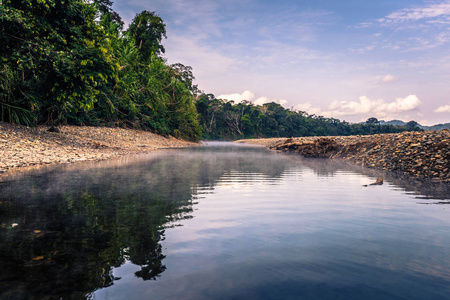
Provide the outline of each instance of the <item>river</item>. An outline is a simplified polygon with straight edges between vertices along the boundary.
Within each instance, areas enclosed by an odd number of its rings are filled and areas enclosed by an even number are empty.
[[[165,151],[113,160],[54,166],[4,177],[0,182],[0,299],[316,299],[450,299],[450,189],[448,185],[422,182],[391,173],[356,166],[340,161],[309,159],[273,152],[261,147],[227,143],[212,142],[200,147]],[[384,185],[363,187],[374,181],[378,176],[384,177]]]

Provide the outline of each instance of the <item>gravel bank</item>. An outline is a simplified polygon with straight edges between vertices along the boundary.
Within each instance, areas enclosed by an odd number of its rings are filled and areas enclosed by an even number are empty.
[[[59,133],[47,132],[48,127],[40,127],[32,128],[0,122],[0,176],[20,168],[59,163],[69,163],[90,160],[101,160],[129,154],[144,153],[160,149],[193,146],[197,144],[171,137],[167,138],[145,131],[118,128],[96,127],[62,126]]]
[[[371,168],[377,168],[404,173],[415,177],[446,182],[450,182],[450,131],[445,129],[441,131],[411,132],[405,132],[397,134],[384,134],[365,136],[331,137],[319,137],[281,138],[242,140],[240,142],[263,145],[271,149],[300,154],[306,157],[341,158],[349,160],[356,164]]]

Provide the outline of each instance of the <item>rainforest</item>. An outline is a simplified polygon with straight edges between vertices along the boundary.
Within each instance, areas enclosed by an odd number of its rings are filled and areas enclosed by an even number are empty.
[[[166,37],[166,25],[156,12],[144,11],[137,13],[127,29],[119,14],[112,9],[112,2],[108,0],[97,0],[90,2],[79,0],[54,1],[49,0],[5,0],[0,8],[0,121],[21,124],[29,126],[45,124],[53,127],[61,124],[136,128],[195,141],[202,139],[228,140],[257,137],[347,135],[401,132],[407,130],[420,130],[413,121],[404,126],[394,125],[381,125],[374,117],[364,123],[353,124],[333,118],[326,118],[287,108],[275,103],[256,105],[249,101],[235,103],[226,99],[217,99],[214,95],[200,90],[196,84],[192,68],[181,63],[169,64],[164,57],[165,49],[162,42]]]

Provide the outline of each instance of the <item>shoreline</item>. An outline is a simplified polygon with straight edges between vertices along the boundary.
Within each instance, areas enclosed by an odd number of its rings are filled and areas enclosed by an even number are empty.
[[[380,169],[397,172],[417,178],[427,180],[450,183],[450,131],[445,129],[440,131],[406,132],[394,134],[381,134],[362,136],[338,136],[316,137],[281,138],[239,140],[238,143],[258,144],[274,150],[301,155],[305,157],[313,157],[333,159],[345,159],[354,164],[369,168]]]
[[[18,171],[22,171],[49,165],[71,163],[86,161],[97,161],[121,157],[126,155],[143,154],[165,149],[198,146],[199,143],[190,142],[172,137],[165,137],[146,131],[141,130],[105,127],[67,126],[59,126],[61,133],[47,132],[48,126],[31,127],[0,122],[0,178]],[[307,157],[315,157],[344,159],[354,164],[374,169],[380,169],[398,172],[421,179],[450,183],[450,131],[445,129],[440,131],[406,132],[395,134],[381,134],[362,136],[343,136],[253,139],[239,140],[234,142],[261,145],[274,150],[297,154]]]
[[[8,175],[16,171],[21,171],[47,165],[79,162],[84,161],[97,161],[120,157],[125,155],[140,154],[166,149],[197,146],[198,143],[190,142],[172,137],[164,137],[147,131],[131,129],[104,127],[70,126],[59,126],[60,133],[49,132],[47,126],[30,127],[0,122],[0,177]]]

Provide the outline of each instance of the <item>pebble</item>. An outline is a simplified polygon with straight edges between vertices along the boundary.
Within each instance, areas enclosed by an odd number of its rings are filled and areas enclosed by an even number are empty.
[[[238,142],[250,143],[263,145],[276,150],[297,153],[307,157],[338,158],[346,159],[356,164],[371,168],[377,168],[401,172],[416,177],[432,179],[437,181],[450,182],[450,131],[445,129],[440,131],[406,132],[395,134],[381,134],[365,136],[312,137],[264,139],[243,140]]]
[[[166,138],[147,131],[120,128],[75,126],[59,126],[60,133],[52,133],[47,131],[48,127],[44,126],[31,128],[24,126],[0,122],[0,178],[20,168],[58,163],[63,163],[90,160],[102,160],[123,155],[143,153],[161,149],[180,147],[194,146],[199,144],[189,142],[171,137]]]

